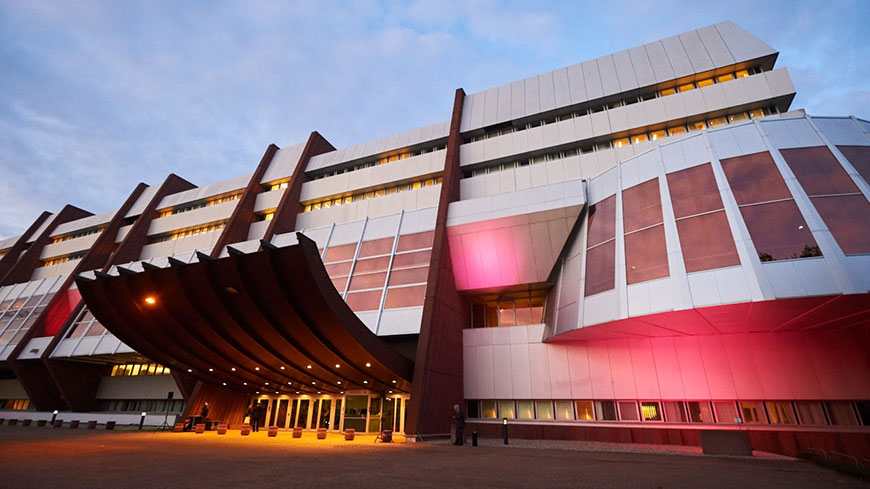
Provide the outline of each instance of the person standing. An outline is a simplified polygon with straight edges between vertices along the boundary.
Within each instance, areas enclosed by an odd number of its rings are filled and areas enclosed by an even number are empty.
[[[455,425],[456,440],[454,441],[454,445],[460,446],[464,444],[464,435],[463,431],[465,426],[465,414],[461,409],[459,404],[454,404],[454,413],[453,417]]]
[[[251,421],[252,427],[252,431],[257,432],[259,431],[260,418],[263,413],[263,407],[261,403],[257,403],[254,408],[252,412],[252,417]]]

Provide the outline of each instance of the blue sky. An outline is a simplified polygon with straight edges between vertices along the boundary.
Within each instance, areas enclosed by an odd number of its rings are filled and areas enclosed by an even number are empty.
[[[459,0],[381,1],[184,1],[91,1],[61,2],[0,0],[0,239],[19,234],[44,210],[56,212],[67,202],[98,214],[118,208],[139,181],[159,185],[170,171],[200,185],[252,172],[269,143],[286,146],[304,141],[316,129],[338,148],[448,119],[455,88],[462,87],[469,93],[728,19],[780,50],[777,66],[788,67],[798,92],[793,106],[817,115],[853,115],[870,118],[870,4],[866,0],[794,1],[704,1],[510,2]]]

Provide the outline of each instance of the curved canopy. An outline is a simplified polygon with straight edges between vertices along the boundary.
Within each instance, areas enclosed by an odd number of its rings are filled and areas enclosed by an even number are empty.
[[[78,275],[76,282],[89,309],[106,328],[129,346],[152,360],[211,383],[249,392],[303,393],[334,392],[356,389],[410,391],[413,363],[399,354],[367,328],[340,297],[323,266],[315,242],[298,233],[295,245],[277,248],[264,242],[262,250],[247,254],[231,248],[229,257],[217,259],[198,253],[198,262],[185,263],[171,258],[166,268],[145,264],[142,273],[120,268],[117,276],[99,273],[94,280]]]

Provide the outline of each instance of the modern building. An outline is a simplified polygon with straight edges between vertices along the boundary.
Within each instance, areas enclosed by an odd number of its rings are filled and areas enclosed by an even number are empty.
[[[266,404],[265,423],[283,428],[376,431],[389,428],[418,440],[449,433],[453,403],[462,403],[477,430],[495,435],[507,417],[516,436],[697,444],[700,430],[746,429],[757,448],[788,453],[813,445],[870,455],[870,122],[852,117],[812,117],[789,107],[796,93],[786,68],[775,66],[777,51],[731,22],[724,22],[472,94],[457,89],[451,120],[338,150],[317,132],[295,147],[269,146],[251,174],[198,187],[173,174],[157,185],[139,184],[117,210],[97,215],[71,206],[39,216],[23,234],[0,242],[0,397],[7,410],[122,413],[197,414],[204,401],[211,404],[211,418],[238,424],[253,399]]]

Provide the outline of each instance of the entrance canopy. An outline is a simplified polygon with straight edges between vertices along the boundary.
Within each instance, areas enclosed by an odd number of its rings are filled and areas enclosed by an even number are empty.
[[[98,273],[94,279],[79,275],[75,278],[83,298],[93,314],[107,329],[132,348],[155,361],[209,383],[250,393],[289,394],[339,393],[349,389],[410,392],[413,363],[399,354],[367,328],[343,301],[327,275],[314,242],[297,233],[289,246],[276,247],[264,241],[261,251],[246,253],[228,247],[229,257],[215,259],[197,252],[197,262],[186,263],[170,258],[168,267],[163,268],[145,263],[141,272],[119,267],[117,275]]]

